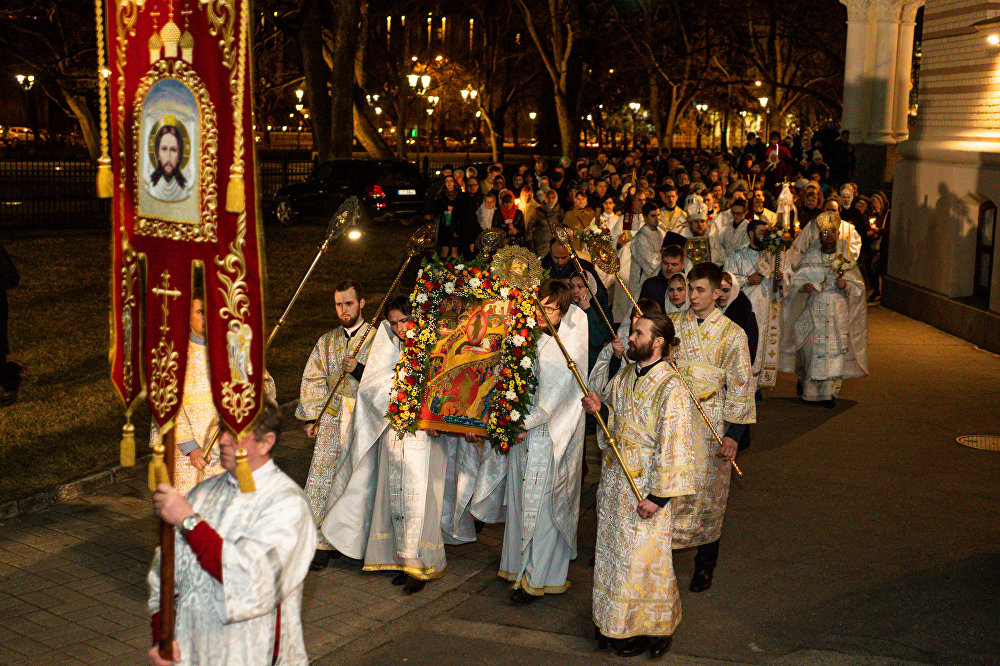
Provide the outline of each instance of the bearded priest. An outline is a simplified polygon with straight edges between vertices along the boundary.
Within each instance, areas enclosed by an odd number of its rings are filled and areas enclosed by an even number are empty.
[[[525,430],[504,456],[490,446],[484,447],[484,457],[473,501],[473,515],[486,522],[506,522],[498,576],[512,582],[510,598],[515,604],[526,605],[546,594],[564,593],[569,587],[568,574],[569,562],[576,554],[576,540],[580,501],[582,464],[584,448],[584,413],[578,397],[578,388],[556,341],[547,327],[542,312],[536,312],[535,319],[543,332],[538,342],[536,374],[538,383],[523,423]],[[539,285],[538,296],[540,304],[578,368],[585,368],[587,363],[588,325],[586,314],[572,303],[571,287],[562,280],[550,279]]]
[[[629,474],[645,497],[637,503],[627,475],[600,436],[604,456],[600,483],[597,493],[598,521],[593,594],[593,616],[600,648],[612,644],[619,656],[634,656],[648,649],[654,658],[666,652],[681,617],[680,597],[672,565],[671,550],[674,498],[695,493],[692,423],[693,404],[678,373],[667,363],[674,338],[673,324],[666,315],[649,313],[635,319],[629,339],[629,359],[635,359],[616,374],[605,406],[594,391],[582,400],[587,413],[603,413],[618,443]]]
[[[359,383],[362,378],[372,339],[367,339],[364,349],[355,356],[351,354],[371,327],[362,320],[361,312],[365,304],[364,292],[360,284],[351,279],[337,284],[334,290],[334,301],[340,326],[324,334],[315,345],[303,373],[296,417],[305,422],[304,429],[307,437],[316,441],[305,490],[318,532],[317,550],[311,565],[312,570],[323,569],[336,552],[319,530],[326,513],[332,482],[350,425]],[[322,413],[331,391],[336,384],[336,394]]]
[[[867,376],[867,313],[865,284],[857,264],[861,242],[858,233],[850,223],[841,221],[836,212],[828,211],[821,214],[809,224],[819,233],[806,248],[794,274],[782,342],[780,370],[797,374],[800,394],[804,402],[834,407],[843,379]]]

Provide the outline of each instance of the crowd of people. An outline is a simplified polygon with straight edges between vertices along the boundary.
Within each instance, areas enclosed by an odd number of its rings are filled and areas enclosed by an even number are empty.
[[[731,475],[738,451],[747,448],[758,402],[780,372],[794,373],[803,402],[833,406],[845,379],[867,375],[867,297],[877,295],[880,245],[889,224],[885,196],[860,197],[853,183],[828,183],[832,170],[817,170],[820,152],[808,136],[788,141],[774,135],[760,151],[755,138],[737,157],[683,151],[655,161],[633,153],[578,162],[573,172],[540,159],[507,178],[500,164],[478,171],[445,168],[428,199],[427,215],[438,224],[437,253],[445,259],[474,256],[482,230],[504,229],[508,242],[535,251],[548,274],[537,291],[539,308],[529,320],[541,330],[533,367],[537,380],[518,440],[503,454],[474,432],[394,431],[387,414],[402,348],[413,331],[413,304],[406,295],[390,299],[385,322],[364,321],[365,288],[354,279],[340,282],[332,294],[338,325],[318,340],[303,370],[296,416],[316,446],[303,491],[269,459],[280,432],[280,413],[269,399],[264,418],[244,442],[258,492],[241,495],[234,479],[236,441],[224,433],[217,463],[204,449],[217,424],[196,375],[204,365],[201,301],[193,301],[188,371],[178,432],[175,486],[161,484],[153,498],[159,516],[177,527],[177,638],[174,655],[212,663],[307,663],[298,614],[305,575],[345,556],[362,562],[363,572],[390,572],[403,594],[415,594],[447,570],[446,546],[474,542],[483,523],[505,523],[497,575],[510,583],[509,602],[523,606],[570,588],[569,563],[580,555],[593,560],[593,619],[597,644],[622,656],[665,654],[681,617],[681,598],[673,566],[673,550],[695,549],[691,593],[710,589],[717,569]],[[577,535],[586,433],[594,433],[601,455],[595,550],[578,551]],[[160,584],[156,562],[150,572],[150,613],[158,610]],[[594,243],[606,243],[616,254],[617,272],[597,255]],[[587,377],[586,394],[577,386],[561,347]],[[167,663],[153,647],[149,663]]]

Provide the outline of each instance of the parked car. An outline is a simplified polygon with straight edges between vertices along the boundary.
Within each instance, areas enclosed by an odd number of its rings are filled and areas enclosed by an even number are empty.
[[[25,143],[31,142],[35,140],[35,134],[32,128],[20,126],[8,126],[3,129],[1,140],[5,146],[13,147]]]
[[[272,205],[272,212],[281,224],[293,223],[297,218],[329,218],[346,198],[356,195],[371,220],[381,220],[390,217],[408,217],[422,213],[427,184],[414,163],[397,159],[337,159],[319,163],[305,181],[282,188],[275,194]]]

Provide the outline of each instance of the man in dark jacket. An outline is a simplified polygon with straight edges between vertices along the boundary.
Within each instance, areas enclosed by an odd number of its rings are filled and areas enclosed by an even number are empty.
[[[723,278],[721,284],[722,297],[716,300],[718,307],[722,309],[724,315],[743,329],[747,337],[751,363],[755,361],[758,347],[759,335],[759,330],[755,314],[749,299],[740,289],[738,282],[730,272],[723,272]],[[749,447],[749,436],[750,428],[747,426],[738,442],[738,450],[743,450]]]
[[[17,286],[19,282],[19,275],[5,248],[0,244],[0,406],[5,406],[13,403],[16,399],[21,377],[22,367],[18,364],[7,360],[9,350],[8,327],[8,303],[6,291]]]

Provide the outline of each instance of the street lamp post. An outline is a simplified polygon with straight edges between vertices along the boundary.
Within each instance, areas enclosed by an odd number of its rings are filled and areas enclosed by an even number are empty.
[[[418,98],[422,97],[430,86],[431,82],[431,76],[426,74],[420,75],[414,72],[407,76],[407,81],[411,89]],[[415,136],[413,137],[416,145],[416,162],[419,169],[420,161],[419,124],[419,118],[415,124],[414,132]],[[402,139],[405,143],[405,130]]]
[[[37,140],[38,131],[36,115],[31,102],[30,91],[35,83],[35,79],[34,75],[17,74],[15,77],[19,85],[22,89],[24,93],[25,105],[25,111],[34,136]]]
[[[694,105],[698,114],[696,124],[696,149],[700,151],[702,147],[702,143],[701,138],[704,115],[708,108],[708,105],[703,103],[698,103]]]
[[[641,105],[637,102],[634,101],[627,104],[632,113],[632,124],[633,128],[632,143],[632,148],[635,149],[637,145],[637,115]]]
[[[764,111],[765,127],[763,134],[767,135],[769,132],[769,115],[767,112],[767,108],[769,100],[768,96],[762,96],[757,99]]]
[[[478,91],[470,86],[460,91],[463,100],[463,104],[469,104],[475,101],[478,95]],[[470,162],[470,149],[472,129],[471,119],[467,118],[467,129],[465,141],[466,147],[466,163]]]

